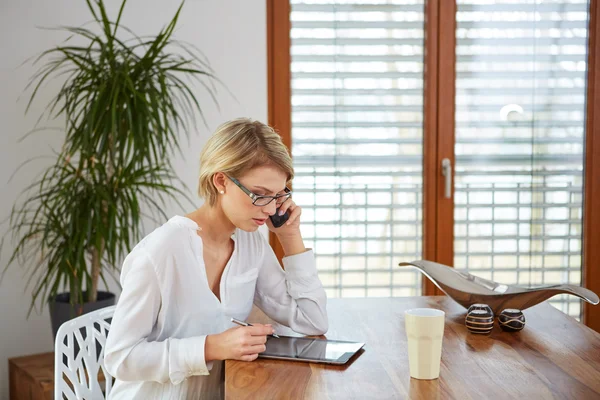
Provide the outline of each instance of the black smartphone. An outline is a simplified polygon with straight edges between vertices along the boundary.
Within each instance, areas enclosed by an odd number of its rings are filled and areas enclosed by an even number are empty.
[[[289,218],[289,210],[287,210],[281,217],[279,214],[279,209],[277,209],[275,214],[269,217],[274,227],[277,228],[283,226],[285,223]]]

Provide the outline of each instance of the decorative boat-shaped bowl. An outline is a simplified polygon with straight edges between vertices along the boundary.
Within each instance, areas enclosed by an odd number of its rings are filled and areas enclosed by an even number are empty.
[[[406,266],[418,269],[434,283],[438,288],[455,301],[466,308],[475,303],[481,303],[489,305],[495,314],[499,313],[506,308],[524,310],[559,294],[568,294],[576,296],[594,305],[599,303],[599,297],[592,291],[579,286],[566,284],[532,287],[525,287],[501,284],[469,274],[445,265],[423,260],[399,263],[401,267]]]

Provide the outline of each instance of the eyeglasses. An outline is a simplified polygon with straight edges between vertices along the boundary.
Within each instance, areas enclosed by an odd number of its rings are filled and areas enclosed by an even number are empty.
[[[258,206],[265,206],[269,204],[275,199],[277,207],[281,206],[286,200],[290,198],[292,194],[291,190],[286,187],[285,189],[285,193],[274,196],[268,196],[258,195],[252,192],[244,186],[236,179],[226,175],[229,179],[245,193],[253,200],[253,205]]]

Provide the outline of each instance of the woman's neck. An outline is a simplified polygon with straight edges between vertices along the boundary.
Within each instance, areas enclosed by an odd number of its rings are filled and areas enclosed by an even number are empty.
[[[198,209],[186,215],[186,217],[195,221],[201,229],[198,233],[204,241],[219,245],[220,244],[228,244],[235,229],[235,227],[223,212],[219,205],[212,207],[206,204],[204,204]]]

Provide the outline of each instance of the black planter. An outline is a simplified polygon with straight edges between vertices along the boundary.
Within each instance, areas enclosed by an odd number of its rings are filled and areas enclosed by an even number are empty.
[[[55,340],[58,329],[64,322],[84,314],[103,308],[114,305],[116,296],[111,292],[98,291],[97,300],[96,302],[87,302],[82,305],[72,306],[70,303],[70,293],[61,293],[56,296],[55,299],[49,301],[49,308],[53,335],[53,339]],[[88,295],[84,292],[83,296],[85,299]]]

